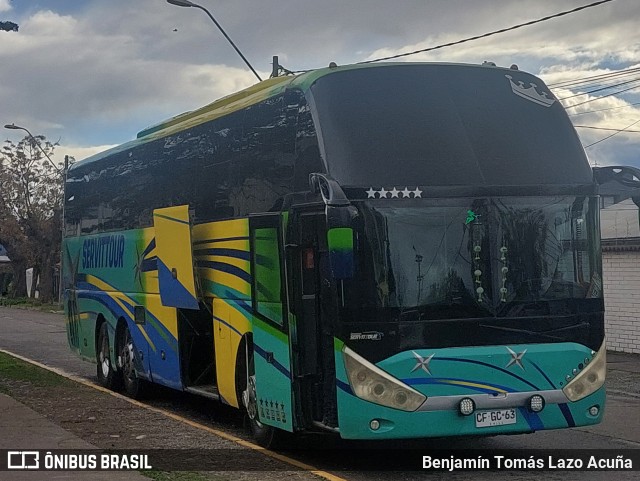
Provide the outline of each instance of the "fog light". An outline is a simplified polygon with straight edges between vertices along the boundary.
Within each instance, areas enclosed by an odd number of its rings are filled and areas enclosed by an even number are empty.
[[[589,413],[590,415],[595,417],[596,416],[599,414],[599,407],[594,405],[595,406],[590,407],[589,409]]]
[[[370,428],[375,431],[379,429],[380,427],[380,422],[377,420],[375,419],[370,421]]]
[[[535,412],[539,412],[543,410],[545,405],[545,402],[543,397],[539,395],[533,395],[529,400],[529,407],[530,411]]]
[[[465,416],[472,415],[475,410],[475,404],[473,400],[469,398],[465,398],[460,401],[459,408],[460,413]]]

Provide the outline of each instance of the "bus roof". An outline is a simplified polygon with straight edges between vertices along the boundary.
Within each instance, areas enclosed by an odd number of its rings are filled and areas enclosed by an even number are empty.
[[[224,97],[198,109],[180,114],[138,132],[136,139],[96,154],[74,164],[70,169],[75,169],[111,156],[116,153],[128,150],[134,147],[190,128],[254,105],[279,94],[289,88],[295,88],[306,92],[320,78],[335,73],[353,70],[395,66],[424,65],[475,68],[481,69],[489,68],[485,65],[426,62],[393,62],[371,64],[356,64],[334,67],[328,67],[307,72],[296,76],[278,77],[265,80],[240,91]],[[492,66],[491,68],[503,68]],[[504,68],[507,72],[511,70]]]

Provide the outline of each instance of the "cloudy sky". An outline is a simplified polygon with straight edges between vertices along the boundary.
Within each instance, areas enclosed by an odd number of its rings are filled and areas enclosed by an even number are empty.
[[[60,143],[56,158],[68,154],[80,159],[111,146],[133,139],[139,130],[187,110],[191,110],[254,83],[255,79],[202,10],[172,6],[164,0],[0,0],[0,20],[19,23],[19,32],[0,32],[0,124],[14,123]],[[281,64],[293,71],[326,66],[331,61],[344,64],[430,47],[522,23],[591,3],[595,0],[273,0],[197,0],[202,5],[208,7],[264,79],[270,75],[272,55],[279,55]],[[489,60],[506,67],[514,63],[552,84],[628,69],[639,69],[597,85],[592,82],[553,90],[566,106],[581,104],[568,110],[575,125],[599,128],[576,128],[585,147],[625,128],[629,129],[586,149],[592,163],[640,165],[640,129],[640,106],[630,105],[640,101],[640,1],[636,0],[615,0],[610,3],[495,36],[436,51],[407,57],[402,61],[444,61],[478,63]],[[623,81],[631,83],[585,95],[570,96]],[[3,130],[3,139],[20,140],[22,132]],[[626,92],[594,100],[627,87]]]

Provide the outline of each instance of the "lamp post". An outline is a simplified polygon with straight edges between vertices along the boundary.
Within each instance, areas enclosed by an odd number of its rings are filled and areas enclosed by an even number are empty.
[[[173,5],[183,7],[194,7],[200,9],[205,12],[214,23],[228,41],[245,63],[258,79],[260,81],[262,81],[261,77],[258,74],[238,48],[227,34],[222,27],[216,20],[210,12],[204,7],[200,5],[194,3],[188,0],[167,0],[167,2]]]
[[[65,156],[64,170],[59,169],[45,150],[44,150],[39,141],[27,128],[15,125],[13,122],[12,124],[5,124],[4,127],[11,130],[22,130],[26,132],[30,138],[44,155],[56,171],[62,177],[63,197],[61,207],[61,241],[59,282],[58,291],[58,302],[62,303],[62,248],[64,237],[64,217],[65,213],[64,208],[64,201],[65,203],[64,193],[66,185],[66,177],[68,166],[68,156]]]

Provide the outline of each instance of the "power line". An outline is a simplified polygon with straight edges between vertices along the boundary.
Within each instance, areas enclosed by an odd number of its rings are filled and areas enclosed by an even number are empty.
[[[623,85],[640,82],[640,77],[630,80],[626,81],[608,85],[594,89],[581,93],[574,94],[569,96],[557,99],[560,101],[579,96],[586,95],[600,91],[609,89],[617,87]]]
[[[612,0],[603,0],[582,6],[538,19],[519,24],[506,28],[489,32],[484,34],[471,37],[452,42],[410,52],[395,55],[366,61],[358,62],[358,64],[364,64],[393,59],[403,57],[435,50],[460,44],[506,32],[532,25],[587,9],[611,2]]]
[[[640,102],[636,102],[627,105],[615,107],[611,107],[607,108],[593,110],[571,114],[568,114],[569,117],[573,117],[575,116],[587,114],[594,113],[611,110],[615,110],[620,109],[629,108],[633,106],[640,105]]]
[[[598,130],[611,131],[615,131],[619,133],[619,129],[610,128],[606,128],[593,126],[578,125],[574,125],[575,128],[582,128]],[[624,132],[633,133],[640,133],[640,130],[629,130],[625,129]]]
[[[566,88],[580,84],[587,83],[591,83],[598,84],[597,80],[607,80],[615,77],[624,76],[640,72],[640,67],[630,69],[614,71],[604,74],[600,74],[588,77],[584,77],[547,84],[548,88]]]
[[[598,97],[581,102],[573,105],[567,106],[566,105],[565,109],[574,108],[578,106],[582,105],[608,97],[620,94],[621,93],[638,88],[640,87],[638,86],[632,86],[625,89],[620,90],[615,92]]]
[[[592,146],[602,142],[622,132],[626,131],[626,130],[639,122],[640,122],[640,118],[626,127],[617,131],[610,135],[593,143],[586,146],[584,146],[584,149],[588,148]]]

